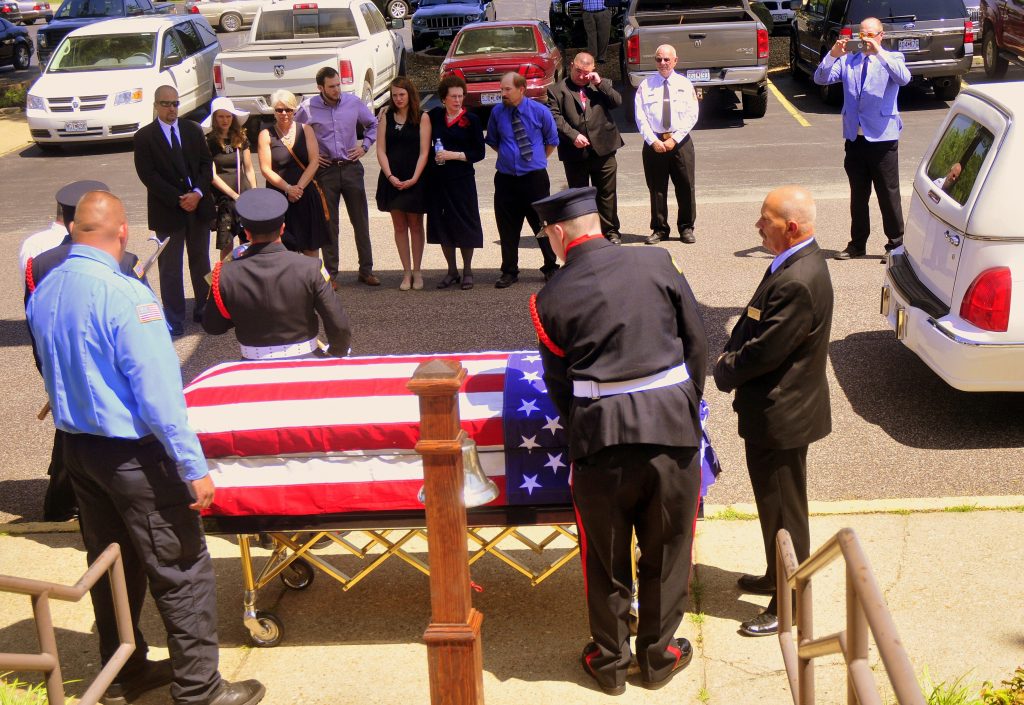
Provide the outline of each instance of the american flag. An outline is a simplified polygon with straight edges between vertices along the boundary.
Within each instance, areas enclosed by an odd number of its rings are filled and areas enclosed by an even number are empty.
[[[477,443],[483,470],[499,486],[500,494],[493,504],[571,504],[564,425],[544,391],[539,355],[535,352],[486,352],[312,360],[251,361],[223,363],[199,375],[184,391],[191,425],[200,438],[217,490],[210,514],[223,516],[306,515],[421,509],[416,496],[423,482],[422,463],[413,450],[419,438],[419,403],[406,386],[419,363],[439,357],[457,359],[468,372],[458,396],[462,427]]]

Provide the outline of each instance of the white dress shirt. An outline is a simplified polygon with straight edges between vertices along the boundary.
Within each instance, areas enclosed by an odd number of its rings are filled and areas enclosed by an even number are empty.
[[[22,280],[19,285],[24,285],[24,278],[28,260],[37,256],[44,252],[61,244],[69,232],[63,224],[54,222],[49,228],[31,235],[22,242],[19,252],[19,262]]]
[[[653,144],[663,133],[671,132],[674,142],[681,142],[693,128],[698,118],[699,105],[693,85],[686,77],[674,71],[667,80],[657,73],[646,78],[637,89],[635,97],[635,118],[638,129],[647,144]],[[664,82],[668,80],[672,115],[671,125],[662,125],[662,110],[664,94]]]
[[[771,272],[774,273],[784,264],[787,259],[800,250],[814,242],[815,238],[813,236],[793,246],[776,256],[771,263]]]

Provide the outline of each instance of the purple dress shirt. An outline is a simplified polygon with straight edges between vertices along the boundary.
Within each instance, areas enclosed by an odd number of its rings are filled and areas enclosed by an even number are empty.
[[[364,127],[363,147],[367,151],[375,143],[377,128],[377,121],[374,115],[359,98],[347,93],[342,93],[339,102],[334,106],[328,106],[320,95],[313,96],[303,101],[296,112],[294,118],[297,123],[310,125],[315,133],[321,154],[332,160],[348,160],[348,151],[357,145],[356,132],[357,124]]]

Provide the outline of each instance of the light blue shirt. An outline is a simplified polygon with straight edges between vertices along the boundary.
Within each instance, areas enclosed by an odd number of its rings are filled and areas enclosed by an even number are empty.
[[[858,53],[843,55],[837,59],[827,52],[813,75],[814,82],[823,85],[842,82],[844,101],[842,111],[843,134],[845,139],[853,142],[861,134],[869,142],[898,140],[903,125],[897,106],[899,87],[909,84],[911,77],[902,53],[882,50],[874,58]]]
[[[774,258],[771,264],[771,272],[774,274],[788,258],[803,248],[814,242],[815,238],[813,236],[791,247]]]
[[[184,471],[186,480],[196,480],[208,474],[208,467],[195,432],[188,425],[179,364],[161,310],[153,293],[139,281],[122,274],[112,255],[87,245],[73,244],[68,259],[48,274],[30,298],[26,313],[40,359],[43,377],[57,428],[70,433],[85,433],[114,438],[137,439],[154,434]]]
[[[546,105],[525,96],[517,107],[507,106],[503,104],[494,107],[488,121],[485,143],[497,150],[496,170],[503,174],[517,176],[547,168],[546,146],[557,147],[559,142],[556,124],[550,110]],[[520,150],[512,125],[513,110],[518,110],[525,130],[529,138],[532,150],[531,158],[527,160]]]

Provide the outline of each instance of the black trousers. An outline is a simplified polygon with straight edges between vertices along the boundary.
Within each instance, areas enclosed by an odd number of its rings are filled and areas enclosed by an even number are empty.
[[[591,634],[601,652],[590,663],[603,686],[622,685],[630,660],[628,616],[632,596],[631,539],[634,530],[641,554],[638,563],[639,621],[635,649],[643,680],[657,681],[668,675],[677,658],[668,648],[683,617],[688,597],[694,527],[700,492],[700,461],[697,449],[638,444],[612,446],[574,463],[572,489],[577,516]]]
[[[582,11],[582,19],[587,38],[587,50],[596,60],[601,62],[605,61],[609,42],[611,25],[611,11],[606,8],[598,12]]]
[[[325,268],[332,278],[337,275],[340,267],[339,254],[340,221],[339,214],[339,202],[343,198],[348,217],[353,227],[360,274],[372,273],[373,265],[372,248],[370,240],[368,206],[364,181],[364,169],[361,162],[356,161],[340,165],[336,164],[319,169],[317,179],[323,189],[328,206],[330,221],[328,242],[322,249]]]
[[[870,231],[869,201],[873,186],[877,198],[883,221],[883,231],[888,241],[884,250],[889,251],[901,245],[904,233],[904,223],[899,182],[898,153],[898,140],[878,142],[869,142],[862,135],[851,141],[846,139],[844,165],[850,184],[851,239],[849,245],[853,249],[865,250]]]
[[[194,499],[190,484],[185,481],[159,442],[151,438],[148,442],[69,433],[65,437],[65,462],[80,504],[80,528],[90,564],[111,542],[121,547],[136,649],[122,674],[138,668],[149,650],[138,624],[148,584],[167,632],[167,643],[175,676],[170,692],[175,704],[207,702],[219,686],[216,597],[213,568],[197,513],[187,507]],[[91,591],[103,664],[109,660],[119,644],[109,581],[103,577]]]
[[[78,514],[78,505],[70,478],[66,470],[64,460],[64,439],[67,434],[59,429],[55,429],[54,440],[48,472],[49,480],[44,499],[43,510],[44,521],[65,521]]]
[[[211,234],[208,222],[202,222],[192,213],[188,213],[186,228],[174,231],[157,231],[157,236],[162,239],[169,236],[170,240],[158,259],[159,269],[160,294],[167,322],[172,325],[184,325],[186,311],[183,278],[183,255],[187,251],[189,273],[193,290],[196,315],[201,313],[210,292],[206,277],[211,271],[209,256]]]
[[[807,493],[806,486],[806,462],[808,446],[780,450],[760,447],[747,442],[745,446],[747,466],[760,521],[767,565],[766,575],[774,583],[777,577],[776,562],[776,536],[779,530],[785,529],[790,533],[797,559],[801,563],[809,557],[810,543]],[[773,595],[767,609],[770,613],[777,614],[777,595]]]
[[[550,195],[550,184],[547,171],[538,169],[518,176],[496,172],[494,180],[495,189],[494,198],[495,217],[501,244],[501,273],[518,276],[519,246],[524,219],[535,235],[541,231],[541,221],[531,204]],[[555,256],[547,238],[537,238],[543,257],[542,272],[555,271],[558,267]]]
[[[695,153],[691,137],[689,135],[670,152],[658,153],[649,145],[645,143],[642,150],[642,158],[647,186],[650,194],[651,212],[650,226],[652,231],[667,237],[669,233],[667,192],[670,178],[673,185],[678,208],[677,227],[680,233],[687,228],[693,228],[696,214],[695,183]]]
[[[588,149],[589,156],[581,160],[563,162],[568,186],[572,188],[584,187],[592,185],[597,189],[597,203],[603,234],[620,232],[620,224],[617,212],[617,164],[615,152],[602,156],[595,155]]]

